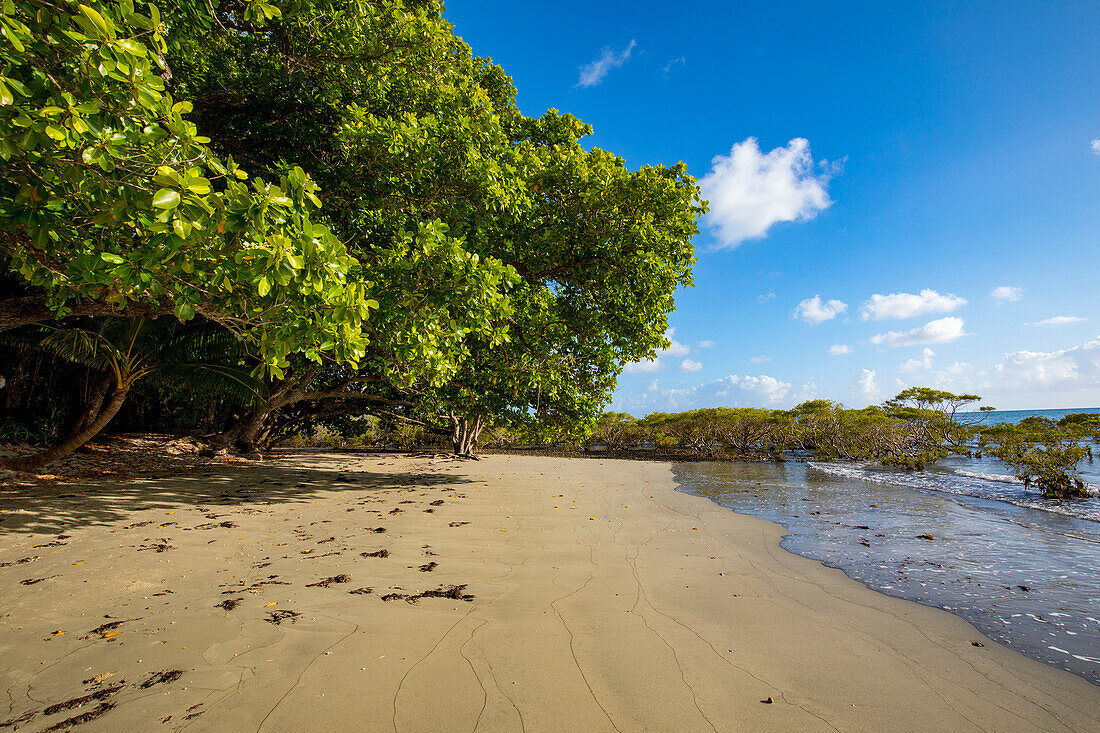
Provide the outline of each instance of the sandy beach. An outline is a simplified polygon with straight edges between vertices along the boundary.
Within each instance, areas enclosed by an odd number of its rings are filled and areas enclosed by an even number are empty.
[[[245,465],[199,467],[181,476],[0,488],[0,682],[5,692],[0,730],[43,731],[575,730],[579,731],[902,730],[1100,730],[1100,687],[991,643],[957,616],[872,592],[843,574],[779,549],[782,528],[675,491],[669,464],[495,455],[459,462],[374,454],[301,454]]]

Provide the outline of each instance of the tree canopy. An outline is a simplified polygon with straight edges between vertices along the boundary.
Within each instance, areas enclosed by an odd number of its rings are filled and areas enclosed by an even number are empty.
[[[377,303],[371,296],[371,283],[359,277],[359,264],[317,215],[321,204],[316,183],[298,166],[288,163],[261,176],[251,175],[229,156],[217,156],[189,116],[193,104],[170,93],[170,22],[153,3],[5,1],[0,12],[0,56],[4,66],[0,90],[0,253],[33,293],[6,305],[0,327],[41,320],[43,306],[59,316],[71,313],[170,313],[185,321],[200,313],[249,336],[267,369],[277,374],[294,352],[355,363],[365,351],[362,324]],[[263,22],[276,8],[258,1],[234,4],[241,17]]]
[[[1,14],[6,68],[0,81],[4,182],[0,182],[0,255],[21,284],[0,318],[0,329],[68,314],[204,317],[240,333],[269,381],[268,398],[226,434],[249,445],[268,432],[281,411],[324,401],[333,407],[302,410],[312,416],[362,411],[381,405],[427,425],[544,424],[581,432],[593,423],[625,363],[652,356],[662,346],[676,288],[690,285],[696,220],[706,208],[683,164],[629,169],[618,155],[581,144],[590,127],[554,110],[533,118],[519,112],[510,78],[455,35],[439,1],[269,0],[74,2],[67,0],[7,0]]]

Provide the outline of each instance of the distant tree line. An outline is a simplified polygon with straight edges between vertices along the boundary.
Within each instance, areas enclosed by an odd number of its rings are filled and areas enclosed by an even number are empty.
[[[985,453],[1003,460],[1026,486],[1036,486],[1047,498],[1064,499],[1086,496],[1086,488],[1076,470],[1082,459],[1092,458],[1092,445],[1100,440],[1100,415],[1089,413],[1071,414],[1056,422],[1042,417],[1029,417],[1017,424],[985,425],[983,418],[992,408],[973,409],[980,397],[920,387],[907,389],[881,405],[851,410],[827,400],[808,401],[786,411],[754,408],[707,408],[672,414],[658,412],[639,419],[624,413],[604,413],[584,445],[590,449],[617,450],[672,448],[716,456],[751,457],[781,460],[792,451],[823,460],[868,461],[905,469],[920,470],[949,455],[980,456]]]

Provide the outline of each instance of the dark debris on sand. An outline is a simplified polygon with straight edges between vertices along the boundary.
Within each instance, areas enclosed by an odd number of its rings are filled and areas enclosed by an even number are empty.
[[[476,597],[471,594],[467,594],[463,592],[467,586],[465,583],[461,585],[453,585],[448,587],[442,586],[433,590],[426,590],[416,594],[412,594],[392,593],[381,596],[382,601],[404,600],[409,603],[414,604],[421,598],[446,598],[470,602]]]
[[[39,578],[29,578],[19,582],[23,585],[34,585],[44,581],[58,576],[55,575],[48,576]]]
[[[348,583],[351,579],[349,575],[345,574],[342,574],[326,578],[325,578],[315,583],[309,584],[305,587],[327,587],[332,584],[337,584]]]
[[[103,715],[116,706],[111,702],[103,702],[92,710],[62,721],[48,728],[44,729],[43,733],[65,730],[74,726],[89,722]]]
[[[177,549],[169,544],[166,537],[158,542],[144,544],[138,547],[138,551],[154,551],[158,553],[164,552],[168,550]]]
[[[105,623],[89,632],[87,636],[81,637],[85,639],[97,634],[102,637],[129,621],[138,619],[122,619],[120,620],[112,621]]]
[[[154,674],[140,684],[140,688],[147,689],[158,684],[173,682],[178,679],[184,674],[184,670],[171,670],[169,671],[164,671]]]
[[[277,610],[269,612],[268,613],[269,618],[264,620],[275,625],[280,625],[284,620],[288,620],[292,623],[301,614],[291,610]]]
[[[387,549],[383,549],[373,552],[366,552],[360,553],[361,556],[367,558],[384,558],[388,557],[390,553]]]
[[[64,702],[54,704],[47,707],[42,711],[43,715],[49,716],[65,710],[70,710],[76,708],[81,707],[89,702],[103,700],[115,694],[122,689],[125,685],[117,685],[101,689],[89,694],[73,698]]]
[[[235,598],[231,599],[225,599],[214,607],[219,607],[227,611],[232,611],[239,605],[243,598]]]
[[[39,559],[39,556],[29,556],[13,561],[0,563],[0,568],[4,568],[9,567],[20,564],[25,564]]]

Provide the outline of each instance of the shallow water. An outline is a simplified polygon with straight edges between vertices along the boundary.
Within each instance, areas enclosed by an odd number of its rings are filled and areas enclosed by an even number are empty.
[[[979,471],[963,460],[922,473],[892,471],[859,464],[805,462],[771,463],[686,463],[673,466],[682,491],[712,499],[720,505],[779,523],[791,533],[781,542],[784,548],[838,568],[877,591],[946,609],[967,619],[986,635],[1022,653],[1100,683],[1100,520],[1100,499],[1087,499],[1071,509],[1046,503],[1014,481],[989,479],[978,474],[998,474],[997,467],[987,459],[979,462]]]

